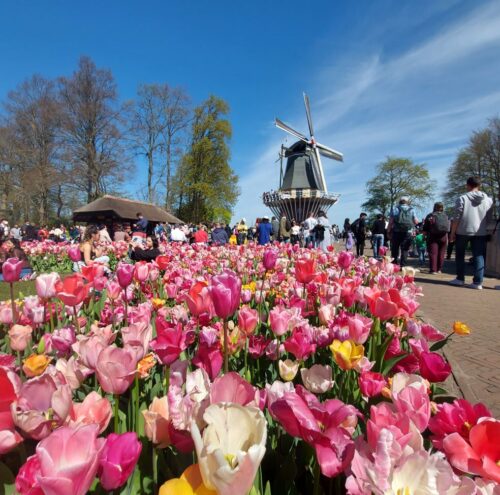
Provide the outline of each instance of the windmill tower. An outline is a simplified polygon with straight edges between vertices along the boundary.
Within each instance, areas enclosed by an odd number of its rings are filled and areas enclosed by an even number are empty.
[[[295,130],[276,117],[275,122],[276,126],[298,139],[295,143],[288,147],[282,147],[280,156],[287,159],[284,174],[280,172],[280,186],[278,190],[264,193],[263,198],[264,204],[271,209],[276,216],[280,217],[284,215],[301,223],[311,212],[316,216],[319,210],[327,210],[338,201],[340,195],[328,193],[321,160],[321,156],[343,162],[343,155],[339,152],[320,143],[315,140],[309,100],[308,96],[304,93],[304,101],[310,137],[308,138],[303,134]]]

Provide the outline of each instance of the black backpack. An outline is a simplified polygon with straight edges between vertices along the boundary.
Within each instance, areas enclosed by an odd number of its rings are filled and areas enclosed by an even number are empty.
[[[432,213],[429,219],[430,227],[430,231],[432,234],[443,235],[449,232],[450,224],[449,220],[447,216],[444,212],[436,212]]]
[[[395,231],[402,232],[409,232],[414,227],[413,216],[413,208],[406,208],[398,207],[396,213],[394,217],[394,223]]]

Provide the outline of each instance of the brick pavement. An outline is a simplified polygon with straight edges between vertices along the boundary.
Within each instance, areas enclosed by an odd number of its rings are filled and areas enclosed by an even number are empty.
[[[500,418],[500,290],[494,290],[494,286],[500,284],[500,280],[489,278],[485,279],[482,291],[448,285],[447,281],[454,278],[454,261],[447,261],[444,268],[447,273],[432,275],[424,268],[416,276],[416,282],[423,287],[424,297],[420,298],[421,304],[418,315],[447,334],[450,330],[454,321],[458,320],[467,324],[471,329],[471,335],[462,337],[455,335],[444,349],[444,353],[453,368],[453,376],[462,395],[471,402],[484,402],[491,410],[495,417]]]

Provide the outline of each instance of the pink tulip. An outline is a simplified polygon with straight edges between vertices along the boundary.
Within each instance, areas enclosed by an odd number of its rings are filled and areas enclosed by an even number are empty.
[[[149,440],[159,448],[164,448],[171,444],[169,433],[169,423],[170,425],[169,411],[168,396],[161,397],[163,398],[154,397],[152,402],[147,410],[143,410],[142,412],[144,419],[144,428],[145,434]]]
[[[32,327],[28,325],[24,326],[24,325],[15,324],[9,329],[8,334],[9,336],[11,349],[14,351],[23,352],[28,346],[31,340],[33,331]]]
[[[124,485],[136,466],[142,447],[135,432],[128,432],[121,434],[111,433],[107,438],[99,460],[99,479],[104,489],[109,491],[114,490]]]
[[[75,359],[75,356],[71,356],[67,361],[63,358],[58,359],[55,365],[56,369],[61,373],[72,390],[77,390],[87,377],[93,374],[93,371],[85,366],[79,359]]]
[[[74,403],[70,415],[70,423],[72,427],[85,424],[95,424],[99,426],[99,434],[105,431],[113,415],[111,405],[108,399],[101,397],[96,391],[91,391],[85,398],[82,403]]]
[[[281,336],[285,334],[289,329],[289,324],[292,318],[292,313],[288,310],[281,306],[276,306],[270,311],[269,316],[271,329],[276,336]]]
[[[351,265],[355,258],[355,255],[351,252],[345,251],[343,251],[339,253],[337,260],[339,267],[345,271],[349,269]]]
[[[491,413],[485,405],[481,403],[473,405],[464,399],[457,399],[451,404],[445,403],[437,405],[438,411],[429,421],[429,428],[433,435],[431,437],[434,446],[439,450],[443,450],[443,440],[449,435],[456,432],[466,440],[468,440],[471,427],[477,424],[480,419],[484,417],[492,417]]]
[[[250,356],[254,359],[258,359],[264,354],[265,350],[269,343],[269,341],[262,335],[250,335],[248,339],[248,352]]]
[[[215,379],[210,389],[210,401],[212,404],[220,402],[230,402],[242,405],[257,405],[255,402],[257,392],[257,388],[253,386],[244,379],[236,372],[231,372]]]
[[[294,329],[291,336],[284,342],[284,347],[286,351],[291,353],[299,360],[304,360],[316,351],[316,344],[313,342],[312,337],[309,332],[304,329],[299,327],[299,328]]]
[[[2,265],[2,270],[3,278],[5,282],[11,283],[19,281],[21,272],[23,267],[23,262],[17,258],[8,258]]]
[[[223,356],[220,349],[220,345],[210,346],[212,347],[200,345],[196,354],[192,359],[192,363],[196,366],[206,371],[210,379],[214,380],[221,370],[223,361]]]
[[[233,315],[239,307],[241,294],[241,287],[242,283],[240,278],[233,272],[228,269],[220,274],[212,277],[210,290],[211,296],[214,306],[215,312],[219,318],[225,319]]]
[[[149,274],[149,268],[150,264],[145,261],[140,261],[135,264],[134,269],[134,279],[139,282],[141,283],[145,282],[148,278]]]
[[[238,327],[248,336],[254,332],[259,320],[257,310],[252,309],[247,306],[243,306],[238,313]]]
[[[61,279],[58,273],[53,272],[51,273],[38,275],[35,281],[36,291],[39,297],[46,300],[52,298],[56,296],[56,291],[55,284]]]
[[[142,322],[123,327],[121,330],[124,345],[141,348],[141,360],[148,351],[152,335],[153,330],[151,324]]]
[[[15,485],[17,492],[22,495],[44,495],[44,493],[40,487],[37,478],[40,472],[40,462],[37,455],[33,455],[28,457],[25,463],[20,468],[16,476]]]
[[[4,324],[9,325],[13,323],[12,308],[11,303],[9,302],[7,303],[0,303],[0,323]]]
[[[189,310],[193,316],[198,317],[205,313],[213,316],[213,303],[210,294],[210,290],[208,287],[206,282],[199,281],[192,285],[185,297]]]
[[[387,383],[383,375],[379,373],[369,371],[365,371],[360,374],[358,378],[358,381],[361,392],[364,397],[373,397],[377,396],[381,393],[383,388],[387,385]]]
[[[420,432],[422,432],[427,428],[431,413],[430,400],[428,394],[422,389],[409,386],[405,388],[397,394],[397,396],[393,397],[393,402],[398,412],[408,417],[415,425]]]
[[[71,346],[76,342],[75,332],[73,327],[64,327],[54,330],[52,335],[51,342],[53,348],[57,351],[58,355],[63,355],[67,354],[71,350]]]
[[[121,289],[121,285],[116,282],[111,280],[107,282],[105,287],[108,298],[112,300],[112,301],[117,300],[120,296],[122,291]]]
[[[122,289],[126,288],[132,283],[134,274],[134,265],[129,264],[121,262],[117,265],[116,273],[118,282]]]
[[[73,350],[77,353],[80,360],[86,367],[92,370],[96,370],[99,354],[106,348],[107,344],[99,336],[91,335],[86,336],[80,336],[77,342],[72,346]]]
[[[367,340],[371,330],[373,323],[372,319],[359,314],[354,314],[348,316],[349,337],[357,344],[364,344]]]
[[[157,323],[157,337],[150,342],[149,346],[155,353],[162,364],[170,365],[179,358],[180,354],[187,348],[187,334],[183,331],[183,327],[180,323],[175,325],[169,322],[167,322],[159,316],[156,321]]]
[[[324,365],[315,364],[310,369],[304,368],[301,369],[301,375],[304,386],[311,392],[317,394],[325,393],[332,388],[334,383],[332,379],[332,368],[328,365]]]
[[[123,394],[133,382],[135,376],[137,365],[137,355],[129,348],[119,348],[113,345],[105,348],[101,352],[98,357],[96,368],[97,377],[102,389],[106,392],[114,394]]]
[[[68,256],[73,262],[77,262],[81,261],[82,255],[81,251],[79,246],[74,246],[70,248],[69,248],[67,252]]]
[[[266,271],[273,270],[276,264],[277,259],[278,257],[278,253],[276,250],[272,249],[266,249],[263,255],[263,265]]]
[[[470,430],[468,443],[459,433],[453,433],[444,438],[443,443],[444,450],[452,466],[463,472],[477,475],[500,484],[500,467],[497,462],[500,458],[500,421],[492,418],[483,418],[474,426]]]
[[[104,440],[97,438],[98,432],[98,425],[87,425],[74,429],[64,426],[56,430],[48,437],[40,442],[36,449],[36,455],[40,464],[39,473],[35,477],[43,493],[54,495],[85,495],[89,489],[96,475],[99,464],[100,453],[103,447]]]
[[[441,355],[434,352],[421,352],[419,360],[420,372],[422,376],[431,382],[443,382],[447,379],[451,372],[451,368]]]

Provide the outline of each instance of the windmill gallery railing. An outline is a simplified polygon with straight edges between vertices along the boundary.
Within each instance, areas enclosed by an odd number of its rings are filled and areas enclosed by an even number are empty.
[[[284,215],[289,219],[301,222],[305,220],[311,213],[316,217],[320,209],[326,211],[339,200],[340,195],[335,193],[330,193],[313,189],[294,189],[292,190],[284,190],[265,192],[262,197],[265,205],[279,218]]]

